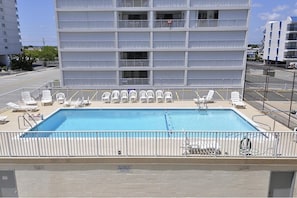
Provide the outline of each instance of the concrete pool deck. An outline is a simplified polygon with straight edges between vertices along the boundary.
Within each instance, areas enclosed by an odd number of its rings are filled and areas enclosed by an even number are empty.
[[[169,108],[198,108],[194,101],[175,101],[172,103],[119,103],[104,103],[100,101],[92,101],[91,105],[85,107],[90,108],[131,108],[139,108],[143,107],[148,108],[160,108],[160,107],[164,108],[168,107]],[[248,118],[258,123],[260,127],[266,131],[293,131],[282,124],[281,124],[273,120],[273,119],[247,104],[246,109],[238,108],[237,110],[243,114]],[[7,119],[9,122],[0,125],[0,132],[13,131],[17,132],[19,131],[23,131],[29,128],[29,124],[25,128],[22,117],[26,113],[22,112],[13,112],[9,109],[1,114],[1,116],[7,116]],[[65,107],[57,102],[54,102],[53,105],[42,106],[40,102],[38,102],[39,111],[35,112],[29,112],[30,114],[35,115],[40,114],[46,117],[55,111],[60,108],[73,108],[71,107]],[[227,101],[216,101],[213,103],[208,103],[208,108],[232,108],[231,102]],[[33,120],[30,122],[34,124]],[[256,116],[254,120],[253,119],[254,116]],[[84,107],[78,107],[81,108],[86,108]]]

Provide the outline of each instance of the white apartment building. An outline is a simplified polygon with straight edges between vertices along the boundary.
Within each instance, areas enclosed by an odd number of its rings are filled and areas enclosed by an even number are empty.
[[[22,44],[21,46],[21,41],[19,25],[17,11],[17,6],[16,8],[17,3],[16,0],[0,0],[0,66],[3,65],[7,65],[9,64],[9,60],[8,55],[13,54],[17,54],[21,52]]]
[[[94,88],[141,88],[152,87],[173,88],[171,87],[192,88],[206,87],[243,88],[246,64],[247,35],[250,4],[250,0],[56,0],[55,3],[62,84],[67,87]]]
[[[289,17],[283,21],[271,21],[267,23],[264,32],[264,50],[263,59],[267,62],[286,62],[287,66],[292,62],[297,62],[297,17]]]

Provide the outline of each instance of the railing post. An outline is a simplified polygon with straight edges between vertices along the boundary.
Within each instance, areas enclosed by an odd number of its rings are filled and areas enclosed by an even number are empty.
[[[11,152],[11,146],[8,135],[9,134],[11,133],[6,132],[6,136],[7,142],[8,147],[9,157],[12,157]]]

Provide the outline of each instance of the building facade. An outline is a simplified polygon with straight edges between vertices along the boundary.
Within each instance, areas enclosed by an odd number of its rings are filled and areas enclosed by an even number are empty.
[[[175,87],[188,88],[209,87],[214,88],[218,87],[243,88],[245,72],[248,22],[250,6],[249,0],[118,0],[56,0],[55,3],[62,84],[67,87],[96,88],[135,88],[156,87],[169,88]]]
[[[264,50],[263,59],[267,62],[285,62],[288,67],[292,63],[297,62],[297,17],[289,17],[283,21],[272,21],[267,23],[264,32]]]
[[[16,0],[0,0],[0,66],[7,65],[9,64],[9,60],[8,55],[13,54],[17,54],[21,52],[22,44],[21,46],[21,41],[19,25],[17,11],[17,6],[16,8],[17,3]]]

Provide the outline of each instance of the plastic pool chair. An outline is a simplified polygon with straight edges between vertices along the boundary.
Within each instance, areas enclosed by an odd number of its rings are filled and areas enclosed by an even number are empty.
[[[147,102],[147,92],[145,90],[141,90],[139,93],[139,99],[141,103],[143,103]]]
[[[147,102],[151,103],[154,102],[155,95],[153,90],[147,90],[146,94],[147,96]]]
[[[49,90],[43,90],[42,93],[41,104],[44,105],[49,104],[50,106],[53,102],[52,95],[51,96],[51,91]]]
[[[119,103],[120,101],[120,92],[118,90],[114,90],[113,92],[112,90],[111,98],[111,102],[115,103]]]
[[[5,105],[9,106],[12,110],[13,111],[15,112],[20,111],[37,111],[39,110],[37,106],[35,105],[19,105],[12,102],[10,102]]]
[[[104,92],[101,97],[101,100],[105,103],[110,103],[110,99],[111,93],[109,92]]]
[[[57,93],[56,96],[56,102],[57,100],[59,104],[61,104],[65,103],[66,99],[65,94],[60,92],[61,93]]]
[[[173,101],[172,92],[168,91],[164,93],[164,99],[166,103],[174,102]]]
[[[130,102],[134,103],[137,102],[137,91],[133,90],[130,90],[129,93],[129,98]]]
[[[121,102],[123,103],[127,103],[129,99],[128,91],[126,90],[121,90],[120,94],[121,96]]]
[[[240,96],[239,92],[235,91],[233,92],[231,92],[231,102],[233,106],[238,107],[246,108],[246,105],[240,97]]]
[[[164,94],[162,90],[157,90],[156,93],[156,100],[159,104],[160,103],[164,101]]]
[[[37,103],[33,97],[32,98],[29,91],[25,91],[21,93],[21,97],[23,102],[25,103],[23,104],[30,105],[36,105]]]

